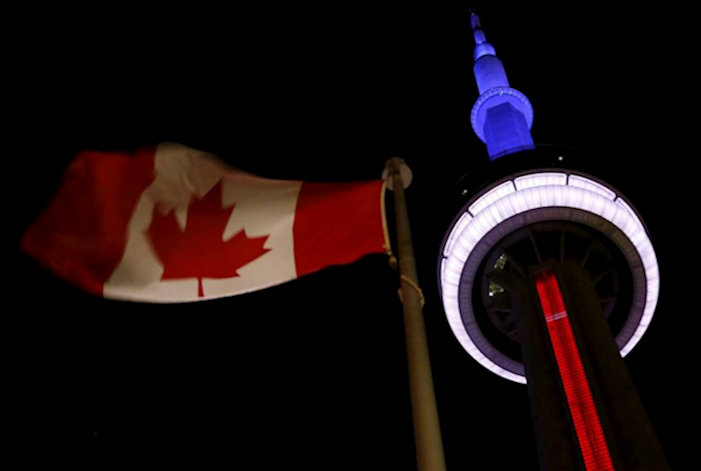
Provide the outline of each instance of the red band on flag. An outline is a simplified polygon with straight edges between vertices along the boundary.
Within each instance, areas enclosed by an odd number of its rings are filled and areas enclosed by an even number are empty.
[[[386,252],[384,235],[382,229],[381,199],[382,181],[347,183],[303,183],[300,192],[297,204],[293,231],[294,237],[294,247],[297,276],[301,276],[318,270],[326,266],[350,263],[369,253],[382,253]]]
[[[61,278],[89,292],[102,296],[104,283],[112,273],[123,255],[127,237],[127,228],[135,207],[141,195],[154,179],[154,163],[155,147],[139,149],[136,153],[84,151],[74,159],[65,172],[58,192],[47,208],[29,228],[21,242],[22,249],[46,266]]]

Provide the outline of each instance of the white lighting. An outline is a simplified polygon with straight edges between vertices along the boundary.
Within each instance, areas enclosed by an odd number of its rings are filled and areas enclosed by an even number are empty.
[[[448,240],[444,251],[444,255],[447,256],[447,254],[451,252],[455,242],[458,234],[460,234],[467,224],[472,217],[466,212],[462,214],[462,215],[456,224],[455,227]]]
[[[463,322],[458,298],[460,277],[471,253],[483,237],[502,222],[512,217],[534,209],[553,207],[573,208],[595,214],[610,222],[626,235],[638,253],[643,266],[647,291],[642,317],[634,333],[620,349],[622,357],[626,355],[638,342],[649,325],[656,306],[659,292],[659,275],[657,261],[654,250],[642,223],[633,209],[610,188],[580,175],[551,172],[535,172],[502,183],[488,190],[473,203],[452,228],[445,245],[440,281],[444,306],[449,323],[457,339],[473,358],[488,369],[503,377],[516,382],[526,383],[525,376],[506,370],[484,355],[468,332]],[[472,309],[470,305],[462,309]]]
[[[564,173],[539,173],[537,174],[531,174],[516,178],[514,182],[517,190],[521,190],[533,187],[548,185],[567,185],[567,175]]]
[[[575,175],[570,175],[568,183],[569,185],[586,189],[602,195],[606,197],[611,200],[615,199],[616,195],[613,191],[602,185],[589,179]]]
[[[467,209],[473,215],[475,215],[502,197],[512,193],[516,190],[512,181],[508,181],[497,186],[486,192]]]

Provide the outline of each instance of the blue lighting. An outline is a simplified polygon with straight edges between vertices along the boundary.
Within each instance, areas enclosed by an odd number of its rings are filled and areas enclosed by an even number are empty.
[[[480,95],[474,105],[471,114],[471,124],[476,135],[486,144],[490,160],[512,153],[534,148],[534,144],[530,131],[533,120],[533,108],[527,97],[522,93],[510,87],[502,62],[496,55],[494,47],[487,41],[478,16],[472,12],[471,21],[475,43],[473,71]]]

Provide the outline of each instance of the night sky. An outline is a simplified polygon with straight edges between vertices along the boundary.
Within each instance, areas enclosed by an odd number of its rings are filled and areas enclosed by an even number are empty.
[[[119,463],[129,468],[189,463],[193,469],[412,469],[415,465],[401,307],[397,295],[397,276],[382,255],[369,256],[352,265],[333,267],[277,287],[233,298],[179,305],[136,304],[97,299],[55,278],[16,250],[21,234],[53,194],[70,159],[83,149],[121,150],[170,140],[216,154],[234,166],[263,177],[328,182],[379,178],[388,157],[402,156],[414,170],[414,182],[407,192],[421,284],[426,296],[425,316],[448,469],[538,469],[526,387],[489,373],[464,351],[450,330],[438,296],[436,270],[439,245],[451,218],[449,197],[460,177],[487,159],[486,150],[469,127],[469,111],[478,95],[472,75],[472,41],[467,8],[348,6],[296,6],[146,11],[131,9],[25,12],[17,15],[18,32],[10,52],[10,143],[5,179],[11,183],[12,247],[8,297],[21,300],[7,309],[11,402],[13,435],[29,448],[23,458],[100,469]],[[696,370],[690,346],[698,335],[694,290],[698,281],[695,227],[698,198],[692,173],[697,153],[698,101],[692,37],[685,11],[647,9],[610,11],[574,7],[509,9],[493,4],[478,8],[485,32],[504,64],[512,86],[529,96],[536,113],[532,132],[536,143],[568,145],[589,152],[597,175],[622,191],[641,213],[656,249],[661,273],[661,296],[648,333],[625,360],[672,467],[681,469],[696,456],[686,437],[692,414],[698,414],[697,388],[688,376]]]

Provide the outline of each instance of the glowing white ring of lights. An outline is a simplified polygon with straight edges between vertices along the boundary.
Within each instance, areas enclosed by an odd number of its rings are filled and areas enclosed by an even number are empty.
[[[508,219],[526,212],[543,208],[572,208],[595,214],[612,224],[626,236],[637,252],[643,267],[646,284],[645,302],[639,324],[627,342],[619,348],[622,357],[631,351],[644,334],[653,316],[659,293],[659,272],[655,252],[642,222],[628,203],[612,189],[598,182],[580,175],[557,172],[534,172],[504,181],[483,192],[458,219],[450,231],[443,248],[443,259],[440,270],[440,283],[444,308],[453,333],[468,353],[483,366],[506,379],[521,383],[527,382],[525,376],[506,370],[484,355],[469,335],[460,312],[459,291],[461,276],[470,255],[482,238],[498,225]]]

